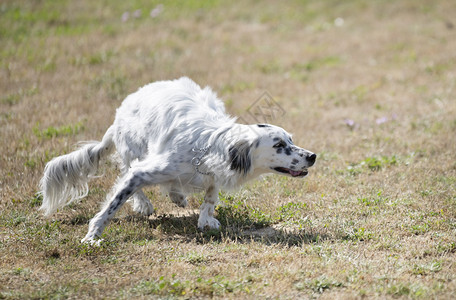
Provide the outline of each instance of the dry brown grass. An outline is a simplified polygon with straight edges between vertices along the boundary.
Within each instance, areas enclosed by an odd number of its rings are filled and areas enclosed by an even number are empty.
[[[0,6],[0,199],[0,298],[284,298],[428,298],[451,299],[456,294],[456,106],[455,93],[456,43],[455,4],[451,1],[351,1],[241,2],[237,3],[182,1],[164,4],[164,11],[154,20],[148,14],[159,3],[108,1],[5,1]],[[222,231],[198,233],[195,215],[176,208],[154,188],[149,190],[158,214],[151,220],[134,216],[129,208],[123,209],[105,231],[106,242],[99,248],[86,247],[78,242],[86,234],[88,220],[93,216],[117,175],[109,163],[104,170],[105,176],[92,182],[90,195],[78,205],[71,206],[47,220],[36,211],[41,199],[35,195],[44,164],[54,156],[69,152],[77,141],[99,139],[112,122],[115,110],[127,94],[150,81],[175,78],[184,75],[214,88],[225,101],[230,113],[244,116],[247,109],[266,90],[286,111],[285,117],[274,121],[294,134],[295,143],[319,153],[319,161],[305,181],[270,175],[231,195],[223,194],[218,214],[223,226]],[[122,12],[143,9],[141,18],[120,22]],[[197,194],[190,200],[190,213],[198,207],[200,199]]]

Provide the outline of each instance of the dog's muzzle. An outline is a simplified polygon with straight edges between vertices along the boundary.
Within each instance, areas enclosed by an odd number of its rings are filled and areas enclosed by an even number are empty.
[[[308,166],[309,167],[313,166],[316,160],[317,156],[315,153],[313,153],[311,154],[306,156],[306,158],[305,158],[307,162]]]

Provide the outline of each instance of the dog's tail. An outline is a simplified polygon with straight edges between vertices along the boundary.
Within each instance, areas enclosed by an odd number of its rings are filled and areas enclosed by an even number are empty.
[[[83,145],[80,149],[65,155],[54,158],[45,165],[44,174],[40,182],[40,192],[43,198],[43,202],[40,208],[46,216],[50,215],[55,212],[60,208],[78,199],[85,197],[88,193],[88,181],[97,172],[99,160],[111,153],[114,147],[113,137],[115,129],[111,126],[104,136],[101,142],[89,142]]]

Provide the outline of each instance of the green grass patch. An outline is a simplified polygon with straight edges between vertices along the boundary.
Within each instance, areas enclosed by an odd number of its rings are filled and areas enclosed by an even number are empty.
[[[324,275],[317,278],[309,280],[307,280],[303,282],[299,282],[295,284],[296,289],[300,290],[304,290],[308,289],[316,293],[322,294],[322,293],[333,288],[343,287],[343,283],[342,283]]]
[[[35,125],[34,129],[33,127],[33,132],[35,136],[41,139],[49,139],[57,137],[66,136],[72,136],[77,134],[85,129],[85,128],[82,122],[78,122],[77,124],[73,125],[66,125],[58,127],[51,126],[45,129],[41,130],[39,128],[39,123]]]
[[[2,224],[7,227],[11,228],[13,227],[17,227],[22,224],[27,222],[27,216],[24,212],[12,210],[7,213],[4,213],[0,215],[0,224]]]
[[[358,163],[353,163],[348,166],[346,170],[349,174],[354,176],[366,171],[376,172],[386,168],[394,166],[398,164],[398,158],[395,154],[391,156],[376,156],[368,157],[362,161]]]
[[[417,284],[397,283],[390,283],[386,288],[386,294],[390,295],[394,298],[408,297],[409,298],[421,298],[426,296],[428,292],[428,289],[422,286]]]
[[[351,229],[347,231],[347,233],[344,238],[344,239],[356,241],[367,241],[372,239],[374,235],[374,234],[363,227],[358,227],[360,228],[351,228]]]
[[[104,90],[108,97],[114,100],[120,100],[124,98],[127,90],[128,82],[127,78],[119,72],[107,72],[93,79],[89,82],[89,86],[94,90],[99,91],[100,89]]]
[[[383,196],[383,191],[381,190],[377,192],[375,196],[361,197],[357,198],[358,203],[362,204],[360,205],[371,206],[378,206],[388,201],[388,198]]]
[[[430,231],[431,230],[431,226],[428,223],[424,222],[420,222],[420,223],[412,225],[411,224],[410,230],[413,234],[417,235],[424,234]]]
[[[227,227],[246,228],[259,228],[264,227],[271,224],[273,221],[271,216],[263,212],[258,208],[247,205],[244,201],[240,200],[235,200],[230,197],[226,198],[224,197],[220,199],[224,205],[217,207],[217,217],[223,226]]]
[[[41,206],[43,199],[43,198],[42,194],[37,192],[33,197],[29,198],[29,205],[32,209],[33,208]]]
[[[2,104],[6,104],[12,106],[19,103],[24,97],[29,97],[34,95],[38,93],[39,92],[38,87],[34,86],[26,90],[20,89],[18,92],[7,95],[0,98],[0,103]]]
[[[21,97],[20,94],[11,94],[6,96],[5,96],[0,99],[0,102],[3,104],[13,105],[18,103]]]
[[[415,264],[412,269],[412,274],[417,275],[428,275],[434,273],[436,273],[442,270],[442,262],[440,261],[434,261],[428,264]]]
[[[311,72],[321,68],[327,67],[331,67],[336,66],[342,63],[342,59],[340,57],[334,56],[326,56],[328,57],[317,58],[309,61],[305,63],[301,63],[295,64],[292,68],[292,70],[296,72],[300,72],[304,71]]]
[[[210,258],[205,255],[201,253],[195,252],[188,252],[190,253],[186,253],[182,260],[190,264],[195,265],[200,265],[210,261]]]
[[[168,298],[179,298],[183,299],[205,297],[220,297],[227,296],[236,292],[244,292],[251,293],[249,288],[253,283],[254,279],[250,276],[247,277],[238,281],[231,281],[221,276],[214,276],[211,278],[206,279],[202,277],[198,277],[193,280],[188,280],[180,279],[175,273],[169,277],[161,276],[155,280],[144,280],[128,291],[127,294],[138,296],[156,296]]]
[[[173,275],[172,279],[167,279],[163,276],[158,279],[159,280],[153,281],[144,281],[139,284],[132,290],[135,294],[144,295],[153,295],[182,296],[186,296],[189,283],[188,281],[182,281],[175,278],[177,276]]]
[[[278,222],[291,222],[295,221],[297,222],[302,221],[302,219],[307,215],[304,213],[308,211],[307,205],[306,203],[290,202],[288,203],[283,205],[278,208],[276,213],[273,218]]]

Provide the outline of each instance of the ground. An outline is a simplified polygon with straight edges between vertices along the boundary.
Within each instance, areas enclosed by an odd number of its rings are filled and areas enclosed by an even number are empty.
[[[0,299],[61,298],[262,298],[279,299],[427,298],[450,299],[456,294],[456,24],[454,18],[456,2],[443,0],[363,1],[244,1],[238,2],[206,1],[33,1],[5,0],[0,5]],[[126,205],[106,229],[101,248],[79,244],[87,230],[87,222],[97,212],[119,172],[114,163],[107,160],[91,184],[88,197],[46,219],[37,210],[42,200],[36,193],[45,163],[55,156],[70,152],[79,141],[99,140],[113,121],[115,110],[129,93],[151,81],[177,78],[185,74],[203,86],[210,85],[225,102],[228,112],[246,122],[269,121],[292,132],[295,143],[318,154],[318,161],[304,180],[272,175],[253,182],[236,192],[221,192],[217,215],[222,224],[221,231],[198,232],[196,214],[202,195],[192,195],[188,209],[177,208],[154,187],[146,191],[157,211],[151,218],[139,217]],[[265,96],[278,113],[251,116]]]

